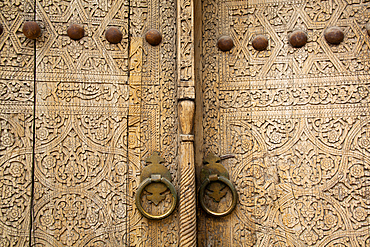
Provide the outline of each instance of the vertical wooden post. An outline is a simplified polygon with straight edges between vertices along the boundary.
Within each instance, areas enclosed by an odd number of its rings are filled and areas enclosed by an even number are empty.
[[[180,175],[180,201],[179,205],[180,221],[180,246],[196,246],[196,201],[195,178],[194,153],[194,135],[191,134],[195,109],[195,105],[194,101],[189,100],[179,101],[179,110],[178,108],[181,131],[180,138],[180,157],[179,161]]]
[[[178,48],[178,101],[178,111],[180,126],[179,164],[180,174],[180,197],[179,201],[180,233],[180,241],[179,246],[196,246],[196,201],[195,178],[194,147],[194,136],[192,132],[195,109],[195,88],[194,65],[194,27],[193,0],[177,0],[177,12]]]

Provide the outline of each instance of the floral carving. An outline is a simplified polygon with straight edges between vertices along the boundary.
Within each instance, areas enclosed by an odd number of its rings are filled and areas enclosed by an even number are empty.
[[[220,97],[220,104],[223,108],[227,108],[231,107],[235,108],[250,107],[264,108],[265,107],[292,106],[315,105],[343,104],[352,103],[364,103],[369,102],[369,87],[365,84],[361,84],[357,85],[330,87],[329,88],[316,86],[296,88],[272,89],[249,90],[227,91],[223,91]]]
[[[261,149],[260,148],[257,141],[253,136],[252,133],[251,126],[245,123],[240,124],[238,123],[231,123],[230,128],[231,140],[230,140],[232,144],[231,149],[231,153],[244,154],[254,152]]]
[[[47,112],[42,112],[37,116],[36,121],[36,131],[37,145],[44,145],[60,137],[61,132],[65,129],[66,125],[68,125],[70,120],[68,115],[64,115],[60,113],[57,111],[49,111]]]
[[[68,136],[56,147],[55,151],[50,150],[49,152],[38,156],[38,162],[41,163],[40,168],[42,173],[47,177],[52,178],[53,183],[60,183],[66,186],[75,186],[88,181],[97,176],[98,173],[102,172],[103,163],[107,162],[107,155],[91,150],[79,137],[74,130],[71,130]]]
[[[309,0],[306,4],[304,9],[312,21],[317,22],[321,22],[328,21],[331,17],[333,13],[338,6],[338,4],[334,1],[335,2],[327,1],[320,1]]]
[[[44,230],[53,230],[55,233],[54,238],[66,246],[74,246],[90,235],[94,233],[93,226],[95,230],[102,227],[104,223],[102,220],[106,219],[106,213],[102,210],[101,206],[97,205],[94,201],[88,198],[84,198],[77,194],[65,194],[55,198],[42,207],[37,214],[36,218],[40,223],[38,227]]]
[[[14,143],[14,136],[13,134],[8,132],[5,130],[3,134],[1,135],[0,139],[2,146],[7,147],[11,147]]]
[[[255,245],[257,241],[256,233],[252,230],[254,229],[248,229],[245,225],[238,223],[235,226],[235,234],[233,238],[233,243],[239,245],[237,246],[246,247],[250,247],[255,246]]]
[[[282,221],[284,225],[290,228],[294,227],[298,222],[298,220],[297,216],[292,215],[294,214],[288,213],[284,213],[286,214],[282,215]]]
[[[33,86],[31,82],[26,81],[20,82],[22,81],[11,80],[13,81],[0,81],[0,101],[8,101],[6,102],[15,101],[21,102],[32,101],[33,99]]]
[[[236,225],[240,226],[246,233],[250,228],[257,229],[257,246],[345,246],[359,243],[365,246],[369,234],[361,235],[367,219],[369,200],[365,197],[370,193],[365,189],[369,175],[368,162],[370,137],[367,106],[369,99],[369,47],[366,26],[370,6],[367,1],[319,1],[309,0],[301,2],[274,1],[227,2],[210,0],[202,2],[203,20],[202,69],[203,123],[204,149],[235,154],[235,160],[228,162],[240,198],[237,212],[222,224],[233,232],[234,236],[244,236]],[[329,45],[322,36],[329,23],[335,23],[345,31],[345,40],[338,46]],[[215,38],[225,34],[233,36],[235,46],[229,53],[219,53],[213,50]],[[306,31],[308,38],[307,44],[300,48],[293,48],[288,41],[289,34],[296,29]],[[251,46],[251,40],[260,33],[269,38],[269,45],[264,52],[255,51]],[[234,243],[220,232],[217,241],[230,244]],[[219,223],[206,224],[207,232]],[[206,242],[212,245],[212,240]]]
[[[370,150],[370,127],[366,127],[368,128],[365,128],[365,130],[361,135],[358,140],[358,144],[360,148],[362,148],[366,150]]]
[[[360,178],[364,176],[364,170],[363,165],[357,164],[355,165],[354,165],[350,168],[350,172],[349,174],[355,178]]]
[[[324,143],[329,146],[337,148],[342,148],[344,142],[349,130],[357,120],[356,118],[349,117],[347,118],[323,118],[309,119],[308,121],[313,131],[317,133],[318,138]]]
[[[353,213],[353,217],[358,221],[364,221],[367,217],[368,213],[364,208],[360,207],[359,207],[355,209]]]
[[[21,155],[5,162],[0,165],[0,218],[1,224],[17,229],[21,231],[26,230],[24,224],[27,223],[27,217],[29,212],[30,200],[30,168],[26,166],[27,162],[30,162],[30,156]]]
[[[315,151],[316,149],[310,140],[303,134],[300,140],[296,145],[295,150],[286,153],[286,155],[280,157],[277,161],[280,177],[286,181],[291,181],[297,185],[301,185],[305,187],[311,187],[318,184],[322,184],[326,179],[330,179],[335,174],[339,167],[341,161],[340,157],[326,155],[322,152]]]

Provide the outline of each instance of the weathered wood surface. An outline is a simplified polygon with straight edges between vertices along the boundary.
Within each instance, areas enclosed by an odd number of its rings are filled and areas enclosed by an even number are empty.
[[[194,136],[192,131],[193,127],[195,110],[195,103],[191,100],[183,100],[178,103],[178,107],[179,123],[181,131],[180,138],[179,160],[180,180],[180,193],[179,208],[180,234],[179,238],[180,242],[179,246],[189,247],[196,246],[196,199],[195,176],[194,146]]]
[[[369,129],[370,125],[369,98],[370,66],[370,38],[365,27],[369,21],[370,5],[369,1],[256,1],[232,1],[204,0],[202,4],[202,62],[203,122],[199,124],[203,130],[203,148],[196,142],[198,152],[213,152],[219,155],[235,154],[236,158],[223,161],[239,193],[239,202],[236,209],[231,215],[221,219],[212,219],[202,214],[198,219],[198,246],[370,246],[369,225],[370,203],[369,199],[370,163]],[[343,42],[337,46],[328,44],[323,37],[325,29],[332,26],[338,26],[344,30],[345,37]],[[308,36],[308,43],[300,49],[291,47],[288,41],[289,34],[296,29],[305,31]],[[220,52],[216,46],[217,39],[225,34],[233,38],[235,46],[230,52]],[[264,51],[256,51],[252,46],[253,37],[262,34],[269,38],[269,47]]]
[[[30,241],[28,237],[32,226],[32,245],[43,246],[178,246],[178,219],[177,212],[162,222],[149,221],[143,218],[135,208],[134,197],[140,178],[140,172],[146,158],[154,151],[159,151],[166,160],[165,164],[170,170],[177,186],[177,113],[176,70],[176,45],[173,41],[176,37],[176,1],[87,1],[83,0],[41,1],[0,1],[0,22],[5,30],[0,37],[1,122],[0,207],[0,243],[6,246],[27,246]],[[22,33],[22,26],[25,20],[34,20],[41,26],[42,34],[35,42],[27,39]],[[142,37],[149,28],[157,28],[164,37],[162,43],[156,47],[149,46]],[[117,27],[123,34],[122,42],[112,45],[105,39],[105,31],[111,27]],[[72,24],[80,24],[84,29],[84,38],[72,41],[67,35],[67,28]],[[32,193],[32,179],[33,159],[34,163],[34,188]],[[32,195],[33,199],[32,216],[30,212]]]
[[[0,43],[0,245],[11,246],[68,246],[194,246],[197,236],[198,246],[369,246],[370,119],[369,115],[370,47],[369,24],[370,2],[365,0],[351,1],[273,1],[269,0],[233,1],[207,0],[202,1],[160,0],[138,1],[98,1],[76,0],[52,1],[6,1],[0,1],[0,23],[3,28]],[[219,219],[206,216],[195,203],[194,161],[200,169],[202,158],[209,151],[219,155],[234,154],[236,158],[222,161],[238,191],[240,199],[236,209],[231,215]],[[180,206],[169,218],[157,222],[144,219],[135,208],[134,197],[146,158],[154,151],[159,151],[171,173],[180,197]],[[344,41],[337,46],[328,44],[323,37],[326,28],[338,25],[345,33]],[[35,41],[27,39],[22,32],[23,22],[35,20],[43,31]],[[289,34],[298,29],[308,33],[308,43],[301,48],[292,48],[288,42]],[[70,23],[84,26],[85,35],[80,41],[71,40],[66,34]],[[150,46],[143,38],[148,29],[158,29],[163,38],[159,46]],[[236,45],[229,53],[217,50],[217,38],[228,34]],[[111,45],[105,38],[105,30],[116,26],[123,34],[122,42]],[[265,51],[255,51],[251,43],[254,37],[261,34],[269,38],[269,45]],[[169,205],[166,200],[158,206],[148,205],[154,212],[162,212]],[[192,132],[195,91],[196,99],[195,128]],[[231,197],[228,193],[220,202],[226,205]],[[198,223],[196,236],[195,211]]]

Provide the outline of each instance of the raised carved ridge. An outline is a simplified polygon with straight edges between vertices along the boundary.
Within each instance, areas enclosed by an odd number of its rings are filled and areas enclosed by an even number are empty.
[[[202,245],[239,246],[368,246],[370,238],[365,226],[368,221],[369,209],[366,191],[369,174],[368,144],[369,100],[369,54],[370,40],[365,27],[368,21],[370,6],[369,1],[247,1],[219,1],[207,0],[202,2],[203,9],[203,27],[202,62],[204,123],[203,121],[204,149],[218,153],[235,153],[235,159],[224,161],[235,184],[241,201],[229,219],[209,220],[199,217],[200,233],[198,243]],[[325,29],[331,26],[338,26],[344,30],[345,38],[339,46],[329,45],[323,37]],[[289,34],[298,28],[308,34],[308,43],[301,48],[293,48],[288,41]],[[230,52],[222,53],[215,49],[217,38],[226,34],[233,38],[235,46]],[[251,40],[261,33],[269,38],[269,45],[265,51],[254,51]]]
[[[194,157],[193,142],[182,142],[180,150],[181,151],[180,166],[180,173],[181,177],[180,186],[180,201],[179,205],[180,221],[180,246],[188,247],[189,246],[196,246],[197,233],[196,230],[196,203],[195,176]]]

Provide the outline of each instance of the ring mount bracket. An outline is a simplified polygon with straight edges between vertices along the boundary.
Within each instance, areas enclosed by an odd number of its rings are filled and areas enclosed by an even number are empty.
[[[203,163],[204,165],[201,171],[200,176],[200,182],[203,183],[205,179],[214,174],[221,176],[223,176],[229,179],[229,174],[227,170],[221,163],[221,158],[212,153],[210,153],[204,158]]]
[[[160,157],[158,152],[154,152],[146,161],[149,165],[143,168],[140,178],[140,184],[137,190],[135,197],[135,202],[137,207],[141,214],[147,218],[152,219],[162,219],[168,217],[174,210],[177,204],[178,198],[176,190],[174,186],[171,182],[172,180],[171,175],[168,169],[162,164],[166,161],[161,157]],[[141,203],[141,196],[144,189],[148,193],[146,198],[157,206],[167,197],[164,193],[169,189],[173,197],[172,203],[170,209],[165,213],[161,215],[152,215],[145,211]]]
[[[170,171],[163,165],[162,165],[165,161],[159,154],[158,152],[153,152],[153,154],[146,159],[146,163],[150,165],[144,167],[141,174],[140,180],[141,184],[145,179],[150,178],[152,179],[152,183],[147,185],[144,190],[150,194],[146,198],[157,206],[162,201],[167,197],[163,193],[168,189],[166,185],[160,182],[161,177],[165,178],[169,181],[172,182]]]
[[[223,216],[228,214],[232,212],[236,205],[238,196],[235,187],[229,179],[229,174],[226,168],[220,163],[222,159],[210,152],[205,158],[203,162],[205,164],[201,171],[200,176],[201,185],[199,194],[200,198],[200,203],[203,209],[209,214],[216,216]],[[224,189],[228,186],[232,193],[232,202],[226,211],[222,212],[216,212],[211,210],[206,206],[205,199],[206,194],[216,202],[219,203],[223,197],[225,197],[227,193]],[[207,188],[210,192],[206,191]]]

